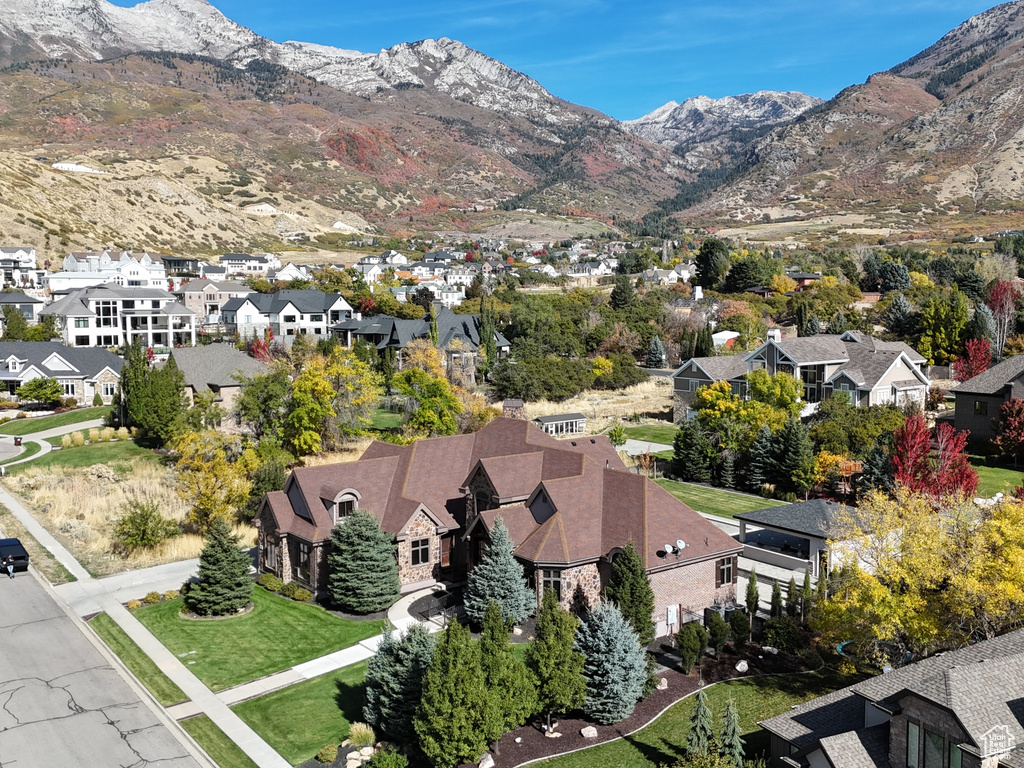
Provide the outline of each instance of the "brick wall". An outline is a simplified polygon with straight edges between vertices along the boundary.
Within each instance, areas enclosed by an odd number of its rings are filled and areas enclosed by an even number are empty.
[[[440,563],[440,540],[435,524],[421,511],[413,520],[406,529],[404,539],[398,542],[398,559],[400,584],[405,585],[438,578]],[[411,541],[425,538],[430,539],[430,562],[414,566],[411,561]]]
[[[666,623],[668,606],[675,605],[679,607],[682,616],[687,610],[702,615],[703,609],[717,602],[721,604],[731,604],[736,602],[735,569],[732,584],[723,585],[715,589],[718,560],[712,559],[650,574],[650,581],[654,593],[655,603],[654,619],[659,637],[669,632]],[[677,631],[679,626],[675,626],[671,631]]]

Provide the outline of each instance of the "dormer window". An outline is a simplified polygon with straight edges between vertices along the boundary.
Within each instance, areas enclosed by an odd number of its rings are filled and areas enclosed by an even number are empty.
[[[340,518],[351,515],[355,509],[355,499],[350,497],[338,501],[335,505],[335,521]]]

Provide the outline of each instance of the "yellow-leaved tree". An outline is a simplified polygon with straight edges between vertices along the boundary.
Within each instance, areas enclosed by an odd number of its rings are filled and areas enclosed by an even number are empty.
[[[259,459],[252,448],[246,447],[241,436],[227,435],[214,430],[186,432],[175,440],[174,447],[178,455],[176,466],[178,495],[191,507],[186,520],[204,534],[215,519],[222,519],[233,522],[245,505],[252,487],[250,476],[259,464]]]

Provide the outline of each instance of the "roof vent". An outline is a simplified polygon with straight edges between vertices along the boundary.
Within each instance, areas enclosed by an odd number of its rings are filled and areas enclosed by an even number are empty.
[[[573,447],[577,447],[577,442],[575,441],[570,441],[570,443]]]
[[[590,439],[591,444],[596,444],[596,440],[592,438],[591,441]]]

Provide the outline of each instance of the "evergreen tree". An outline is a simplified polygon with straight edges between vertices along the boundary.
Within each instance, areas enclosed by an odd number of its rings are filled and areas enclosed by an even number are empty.
[[[705,288],[716,288],[729,271],[731,265],[729,247],[725,242],[711,236],[702,242],[695,259],[696,269],[696,278],[699,285]]]
[[[715,650],[716,659],[719,657],[727,641],[729,634],[729,626],[724,619],[719,613],[715,612],[709,617],[707,629],[709,645]]]
[[[774,619],[780,617],[783,611],[783,604],[781,590],[778,580],[773,583],[770,605],[770,617]]]
[[[995,320],[992,311],[987,305],[979,301],[965,331],[965,340],[976,339],[984,339],[991,342],[993,338],[995,325]]]
[[[799,420],[794,418],[789,420],[781,432],[777,435],[774,462],[777,489],[796,494],[804,494],[813,484],[813,467],[814,461],[813,450],[807,429]]]
[[[619,311],[626,309],[634,303],[636,294],[634,286],[627,275],[620,275],[616,280],[610,295],[610,304],[613,309]]]
[[[472,623],[478,626],[483,623],[484,616],[490,604],[495,601],[500,609],[504,620],[509,624],[519,624],[532,613],[536,606],[535,593],[527,586],[522,564],[513,557],[513,545],[501,518],[497,517],[489,534],[490,542],[480,561],[469,574],[465,598],[466,613]]]
[[[722,719],[722,741],[720,749],[720,755],[727,760],[736,768],[744,768],[744,744],[741,734],[738,709],[734,699],[728,699]]]
[[[375,517],[366,510],[355,510],[352,514],[341,519],[331,532],[330,548],[327,556],[328,590],[334,603],[346,611],[362,614],[385,610],[399,597],[400,588],[394,538],[381,529]]]
[[[666,356],[664,347],[660,338],[656,335],[652,337],[647,356],[647,367],[652,368],[660,368],[664,366],[666,361]]]
[[[586,696],[583,708],[585,713],[598,723],[609,724],[618,722],[632,714],[637,701],[641,698],[648,675],[645,651],[640,644],[636,633],[614,603],[602,602],[588,616],[576,632],[575,649],[584,656],[583,675],[586,681]]]
[[[191,586],[185,595],[185,606],[188,611],[201,616],[223,616],[233,614],[246,607],[252,600],[253,582],[249,574],[252,561],[247,552],[239,547],[240,538],[232,533],[230,525],[223,518],[216,518],[211,522],[200,558],[198,573],[199,581]]]
[[[422,683],[422,694],[419,707],[414,717],[414,727],[420,747],[432,765],[438,768],[453,768],[463,763],[476,763],[487,749],[488,743],[500,729],[500,717],[486,686],[481,668],[479,647],[471,641],[470,631],[453,619],[441,635]]]
[[[716,356],[717,352],[715,348],[711,326],[706,324],[698,333],[696,338],[693,357],[705,357]]]
[[[748,578],[745,597],[745,603],[748,613],[752,619],[756,615],[760,601],[756,569],[752,569]]]
[[[638,636],[639,643],[646,648],[654,639],[655,628],[652,619],[654,611],[654,595],[641,557],[630,539],[623,551],[614,558],[608,584],[605,590],[605,597],[617,606]]]
[[[496,322],[493,309],[490,305],[486,298],[481,298],[481,317],[480,336],[484,347],[485,359],[485,366],[487,370],[493,367],[497,360]]]
[[[413,731],[413,719],[421,698],[423,679],[430,664],[436,641],[428,632],[424,624],[415,623],[400,636],[390,631],[385,632],[376,653],[367,661],[364,720],[391,741],[409,743]]]
[[[735,459],[733,451],[728,448],[724,448],[720,454],[718,478],[720,487],[731,489],[735,487],[734,472]]]
[[[746,483],[749,490],[756,493],[761,493],[764,486],[772,475],[773,447],[773,436],[769,427],[765,425],[760,428],[754,440],[748,453]]]
[[[26,339],[26,335],[28,331],[28,324],[24,315],[16,306],[8,305],[3,308],[3,341],[22,341]]]
[[[687,482],[705,483],[711,480],[711,459],[714,449],[695,418],[681,424],[673,440],[673,455],[672,470],[676,477]]]
[[[884,318],[884,323],[889,332],[895,336],[903,338],[908,338],[916,333],[917,320],[911,304],[903,293],[896,293],[893,297]]]
[[[559,606],[554,590],[546,590],[536,619],[535,632],[536,641],[527,649],[526,663],[537,679],[539,707],[540,711],[546,714],[549,729],[552,714],[560,714],[583,705],[586,691],[585,682],[582,674],[584,659],[573,647],[575,633],[578,622],[577,618]]]
[[[149,367],[144,350],[139,340],[137,340],[126,348],[124,355],[125,361],[120,374],[119,386],[122,408],[121,420],[124,426],[137,426],[149,408],[147,378]]]
[[[429,324],[429,339],[432,346],[437,347],[439,336],[437,314],[436,309],[433,303],[431,303],[428,310]]]
[[[846,316],[838,309],[829,322],[829,333],[837,335],[844,333],[849,328]]]
[[[800,615],[803,622],[808,623],[812,607],[812,600],[813,598],[809,575],[805,570],[800,595]]]
[[[497,603],[492,601],[486,609],[480,641],[481,663],[485,682],[497,709],[500,732],[492,741],[496,740],[501,734],[524,725],[537,710],[537,691],[534,679],[524,662],[515,655],[509,642],[508,626]]]
[[[811,314],[807,321],[805,328],[804,336],[813,336],[821,334],[821,323],[816,314]]]
[[[894,475],[894,468],[888,447],[884,442],[880,441],[868,454],[864,462],[863,472],[855,477],[855,488],[858,496],[862,496],[866,492],[872,489],[877,489],[889,494],[895,486]]]
[[[793,311],[795,323],[797,327],[798,336],[803,337],[808,336],[807,328],[811,312],[810,305],[808,300],[794,300],[795,307]]]
[[[746,644],[749,639],[751,631],[751,623],[750,616],[746,613],[737,609],[732,614],[729,620],[729,626],[737,647],[741,647]]]
[[[681,668],[684,674],[688,674],[695,664],[699,664],[702,660],[707,646],[707,634],[704,628],[698,622],[694,621],[683,625],[677,633],[676,638],[676,645],[681,658]]]
[[[705,756],[715,750],[715,740],[713,722],[713,715],[707,700],[706,689],[699,688],[695,697],[695,705],[690,717],[689,726],[690,726],[685,745],[687,756],[693,758]]]
[[[794,577],[791,577],[787,587],[785,602],[785,609],[788,616],[795,617],[797,612],[798,602],[796,583]]]
[[[142,389],[146,407],[137,420],[138,425],[146,435],[156,438],[162,442],[168,441],[184,429],[187,406],[184,375],[177,366],[172,356],[162,367],[147,370]]]

